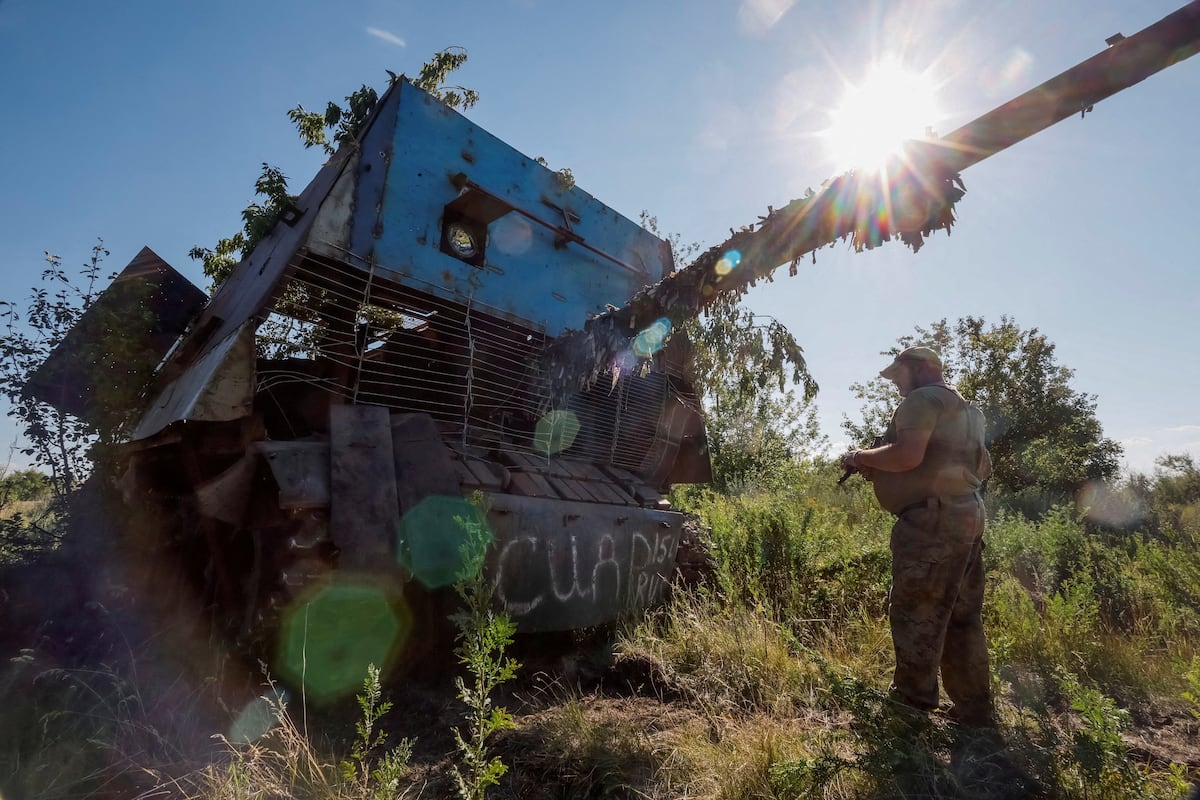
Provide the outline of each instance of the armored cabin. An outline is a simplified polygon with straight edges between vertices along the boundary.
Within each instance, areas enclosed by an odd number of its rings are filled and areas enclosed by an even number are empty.
[[[671,483],[709,479],[700,404],[685,372],[688,342],[664,321],[647,320],[625,354],[604,366],[594,386],[563,399],[549,396],[544,355],[548,342],[673,271],[668,245],[564,179],[496,138],[401,78],[382,96],[355,144],[340,148],[207,304],[149,249],[137,256],[135,274],[158,276],[155,292],[178,294],[170,322],[180,328],[180,304],[195,312],[165,360],[127,449],[122,489],[131,505],[157,504],[195,570],[208,601],[237,611],[239,633],[252,637],[287,624],[289,610],[350,575],[407,595],[448,586],[462,570],[464,553],[486,544],[486,572],[497,581],[496,599],[527,632],[587,627],[658,602],[673,573],[682,519],[661,496]],[[87,396],[87,385],[69,387],[71,352],[55,352],[55,398]]]

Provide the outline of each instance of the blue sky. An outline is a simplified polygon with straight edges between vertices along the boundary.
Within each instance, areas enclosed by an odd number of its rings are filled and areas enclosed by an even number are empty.
[[[298,191],[321,164],[321,154],[301,148],[285,114],[296,102],[317,109],[367,83],[383,88],[387,70],[412,73],[436,50],[457,44],[471,56],[456,78],[482,95],[469,117],[519,150],[572,170],[581,187],[630,218],[648,209],[665,229],[707,246],[840,171],[820,135],[847,82],[860,81],[872,60],[890,55],[935,77],[944,114],[934,127],[944,133],[1100,51],[1113,33],[1133,34],[1183,5],[1183,0],[1012,2],[814,2],[779,0],[568,3],[528,0],[424,3],[387,0],[170,3],[0,0],[0,266],[0,298],[23,298],[38,281],[45,249],[61,255],[69,267],[83,262],[97,237],[103,237],[116,271],[145,244],[202,286],[206,283],[186,252],[236,231],[262,161],[280,166]],[[973,314],[995,322],[1004,314],[1047,335],[1080,391],[1095,394],[1106,434],[1125,444],[1127,466],[1146,471],[1161,452],[1200,452],[1200,374],[1195,353],[1200,327],[1196,218],[1200,163],[1193,152],[1200,112],[1200,56],[1148,80],[963,173],[968,190],[952,237],[938,234],[916,256],[897,242],[860,255],[841,245],[747,296],[752,309],[785,321],[801,343],[822,390],[817,400],[825,433],[838,444],[842,414],[858,412],[848,385],[869,378],[886,362],[879,353],[916,326]],[[11,442],[16,430],[4,420],[0,442]]]

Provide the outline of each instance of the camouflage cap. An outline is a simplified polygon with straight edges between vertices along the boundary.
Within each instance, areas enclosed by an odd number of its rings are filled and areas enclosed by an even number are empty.
[[[899,367],[905,363],[922,362],[930,364],[941,370],[942,366],[940,358],[937,352],[930,348],[922,346],[914,346],[906,349],[896,356],[892,362],[879,373],[884,378],[891,379],[896,373]]]

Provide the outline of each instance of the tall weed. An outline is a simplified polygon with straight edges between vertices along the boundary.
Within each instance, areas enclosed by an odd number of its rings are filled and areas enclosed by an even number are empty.
[[[512,679],[520,667],[518,662],[504,655],[505,649],[512,643],[516,628],[507,614],[497,612],[493,607],[494,585],[490,577],[484,575],[483,566],[488,540],[481,514],[472,519],[455,518],[468,536],[461,550],[462,567],[454,587],[463,607],[450,617],[458,631],[456,654],[467,671],[467,679],[456,675],[455,682],[459,699],[466,704],[468,711],[466,733],[456,727],[454,737],[463,764],[453,766],[452,772],[459,795],[466,800],[483,800],[489,788],[498,784],[508,767],[499,757],[490,754],[488,740],[496,732],[514,727],[512,718],[505,708],[493,705],[492,693],[499,685]],[[473,500],[478,505],[484,501],[477,495]]]
[[[719,591],[730,603],[765,608],[803,640],[818,626],[841,626],[858,617],[864,605],[881,614],[888,586],[887,532],[891,519],[878,512],[867,512],[851,506],[825,505],[797,490],[767,495],[724,496],[711,494],[688,497],[689,507],[711,528]]]

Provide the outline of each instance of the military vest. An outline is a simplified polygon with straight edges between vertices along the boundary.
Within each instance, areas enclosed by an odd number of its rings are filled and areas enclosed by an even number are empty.
[[[936,417],[923,460],[916,468],[903,472],[874,471],[872,479],[876,497],[884,508],[894,513],[930,497],[956,497],[976,492],[991,473],[991,461],[985,445],[985,422],[982,412],[952,389],[939,385],[928,385],[912,390],[894,413],[884,438],[887,444],[897,441],[897,417],[915,411],[909,403],[924,404],[916,411]]]

